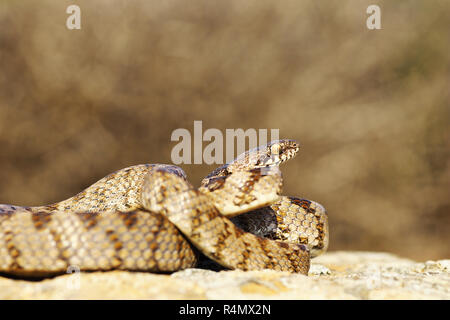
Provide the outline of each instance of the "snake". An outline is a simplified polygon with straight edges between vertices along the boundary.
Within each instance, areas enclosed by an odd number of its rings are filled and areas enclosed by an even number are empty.
[[[186,173],[179,167],[171,164],[141,164],[119,170],[101,179],[73,197],[50,205],[30,207],[0,204],[0,274],[8,276],[31,277],[48,277],[67,273],[72,267],[83,272],[121,270],[144,272],[172,272],[197,266],[202,256],[227,269],[254,270],[270,269],[308,275],[311,259],[327,250],[329,235],[327,213],[323,206],[311,200],[281,195],[282,177],[279,165],[293,158],[299,152],[299,145],[295,140],[285,139],[273,141],[245,152],[232,161],[216,169],[203,179],[199,188],[195,188],[187,179]]]

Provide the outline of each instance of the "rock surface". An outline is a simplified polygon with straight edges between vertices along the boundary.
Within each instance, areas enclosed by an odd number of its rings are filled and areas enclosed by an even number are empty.
[[[239,271],[223,271],[217,272],[199,269],[188,269],[168,275],[125,272],[121,271],[72,274],[36,282],[9,279],[0,277],[0,299],[450,299],[450,260],[430,261],[419,263],[390,254],[365,252],[331,252],[313,260],[309,276],[267,270],[247,272]]]

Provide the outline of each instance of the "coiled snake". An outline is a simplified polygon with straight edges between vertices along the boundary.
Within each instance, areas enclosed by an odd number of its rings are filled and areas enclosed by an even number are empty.
[[[169,272],[195,266],[198,259],[198,251],[224,267],[232,269],[257,270],[266,268],[308,274],[310,259],[326,250],[328,245],[328,225],[326,211],[319,203],[294,197],[280,196],[282,181],[278,165],[295,156],[300,147],[294,140],[279,140],[246,152],[231,162],[215,170],[203,180],[199,189],[195,189],[186,179],[186,175],[181,168],[172,165],[152,164],[134,166],[120,170],[102,179],[75,196],[55,204],[38,207],[23,207],[8,205],[0,205],[0,273],[18,276],[47,276],[65,273],[68,267],[74,266],[83,271],[131,270],[136,271]]]

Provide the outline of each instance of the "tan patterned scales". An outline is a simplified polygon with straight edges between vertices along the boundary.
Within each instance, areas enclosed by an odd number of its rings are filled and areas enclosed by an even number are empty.
[[[247,270],[272,269],[308,274],[310,255],[314,256],[326,250],[328,243],[328,229],[326,213],[322,206],[312,201],[290,197],[280,197],[282,180],[278,165],[294,156],[300,148],[294,140],[279,140],[246,152],[230,163],[215,170],[202,181],[201,187],[197,190],[188,182],[182,169],[176,166],[159,164],[138,165],[120,170],[100,180],[72,198],[48,206],[34,207],[22,207],[0,204],[0,272],[6,274],[39,277],[65,273],[69,267],[75,267],[83,271],[105,270],[125,270],[159,272],[169,272],[195,266],[198,258],[195,247],[208,257],[226,268]]]

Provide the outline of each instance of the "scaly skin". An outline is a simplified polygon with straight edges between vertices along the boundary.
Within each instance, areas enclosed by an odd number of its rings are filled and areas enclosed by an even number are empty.
[[[298,145],[289,139],[269,143],[266,147],[246,154],[208,177],[199,190],[195,190],[186,180],[186,175],[179,167],[168,165],[139,165],[120,170],[102,179],[74,197],[52,205],[37,207],[20,207],[0,204],[0,272],[13,275],[34,276],[44,276],[64,273],[69,266],[84,270],[99,270],[172,271],[195,266],[197,257],[192,244],[210,258],[227,268],[249,270],[268,268],[308,274],[310,255],[309,250],[324,250],[328,242],[328,229],[319,216],[327,217],[324,211],[316,215],[316,225],[312,224],[311,211],[298,201],[298,221],[291,221],[293,209],[286,209],[280,196],[282,178],[277,165],[291,158],[298,152]],[[293,243],[265,239],[241,230],[219,212],[231,215],[261,207],[269,204],[274,212],[282,210],[278,223],[278,240],[286,240]],[[296,227],[295,232],[304,232],[304,235],[289,235],[291,222]],[[301,229],[301,221],[308,221],[310,229]]]

